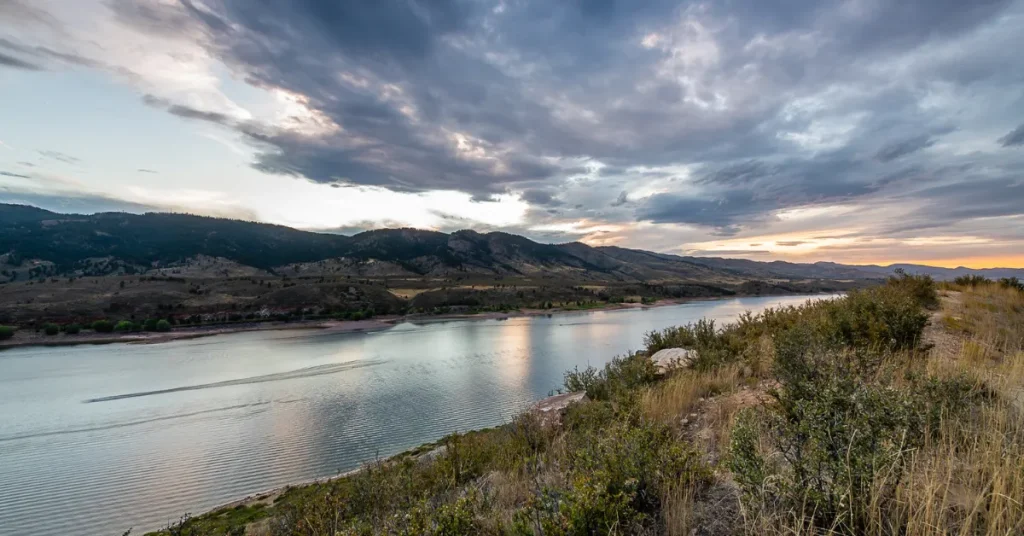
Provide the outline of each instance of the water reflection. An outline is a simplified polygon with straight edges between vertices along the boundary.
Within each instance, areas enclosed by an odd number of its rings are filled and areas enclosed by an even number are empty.
[[[576,366],[601,366],[612,357],[639,347],[645,332],[706,317],[729,320],[744,310],[804,301],[797,297],[740,299],[640,310],[600,312],[526,318],[399,325],[385,332],[341,334],[312,331],[244,333],[149,346],[125,345],[14,349],[0,353],[0,534],[92,535],[151,530],[186,512],[198,512],[261,490],[338,473],[448,434],[507,422],[511,417],[561,384],[563,372]]]

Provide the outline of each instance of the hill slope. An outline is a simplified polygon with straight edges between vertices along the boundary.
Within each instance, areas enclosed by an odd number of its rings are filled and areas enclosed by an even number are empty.
[[[461,274],[546,277],[585,281],[653,282],[674,281],[737,283],[752,279],[804,280],[809,279],[852,280],[879,279],[889,274],[894,267],[854,266],[822,262],[810,264],[701,257],[684,257],[616,247],[591,247],[581,243],[541,244],[520,236],[499,232],[483,234],[467,230],[450,234],[412,229],[389,229],[369,231],[350,236],[310,232],[269,224],[178,214],[151,213],[147,214],[101,213],[92,215],[60,214],[28,206],[0,204],[0,257],[9,275],[31,263],[28,276],[126,274],[186,265],[206,257],[272,272],[318,274],[445,277]],[[900,265],[910,273],[926,273],[943,280],[972,272],[993,277],[1024,277],[1024,269],[966,270],[914,265]]]

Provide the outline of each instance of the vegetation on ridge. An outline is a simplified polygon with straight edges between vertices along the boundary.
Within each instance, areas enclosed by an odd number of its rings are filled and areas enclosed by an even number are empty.
[[[930,279],[899,275],[883,287],[853,292],[840,299],[766,311],[721,328],[705,321],[648,335],[646,350],[618,358],[603,368],[567,372],[566,388],[587,391],[590,400],[569,407],[560,426],[547,425],[528,413],[496,429],[446,436],[431,456],[421,457],[423,449],[370,464],[360,472],[328,482],[288,489],[278,496],[175,523],[164,533],[196,536],[210,534],[290,535],[355,534],[779,534],[1018,534],[1024,531],[1024,419],[1019,397],[1024,388],[1024,293],[1009,284],[947,285],[940,294]],[[678,344],[696,352],[695,366],[658,377],[648,354]]]

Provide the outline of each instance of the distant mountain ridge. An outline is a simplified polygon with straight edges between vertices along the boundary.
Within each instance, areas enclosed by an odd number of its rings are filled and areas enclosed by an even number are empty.
[[[557,277],[569,279],[650,282],[668,280],[736,283],[752,279],[815,279],[848,280],[883,278],[899,266],[912,273],[926,273],[942,280],[966,274],[978,274],[990,277],[1024,277],[1024,269],[1002,268],[980,270],[941,268],[921,265],[857,266],[825,262],[809,264],[671,255],[617,247],[592,247],[582,243],[546,244],[504,232],[479,233],[469,230],[446,233],[413,229],[385,229],[368,231],[349,236],[303,231],[277,225],[179,214],[151,213],[141,215],[124,213],[62,214],[23,205],[0,204],[0,260],[12,270],[30,260],[36,276],[132,273],[175,266],[200,258],[219,258],[261,270],[286,273],[314,273],[326,270],[339,273],[434,277],[460,273]]]

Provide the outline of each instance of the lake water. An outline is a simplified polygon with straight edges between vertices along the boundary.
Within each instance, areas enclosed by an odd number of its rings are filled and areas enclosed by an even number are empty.
[[[188,511],[197,514],[213,507],[267,489],[350,470],[378,456],[387,456],[452,433],[500,424],[560,386],[565,369],[602,365],[616,355],[641,348],[643,333],[708,317],[727,322],[743,311],[807,301],[806,295],[703,301],[665,307],[492,320],[406,323],[376,333],[326,333],[314,330],[239,333],[158,344],[18,348],[0,352],[0,536],[119,535],[132,526],[134,535],[158,528]]]

